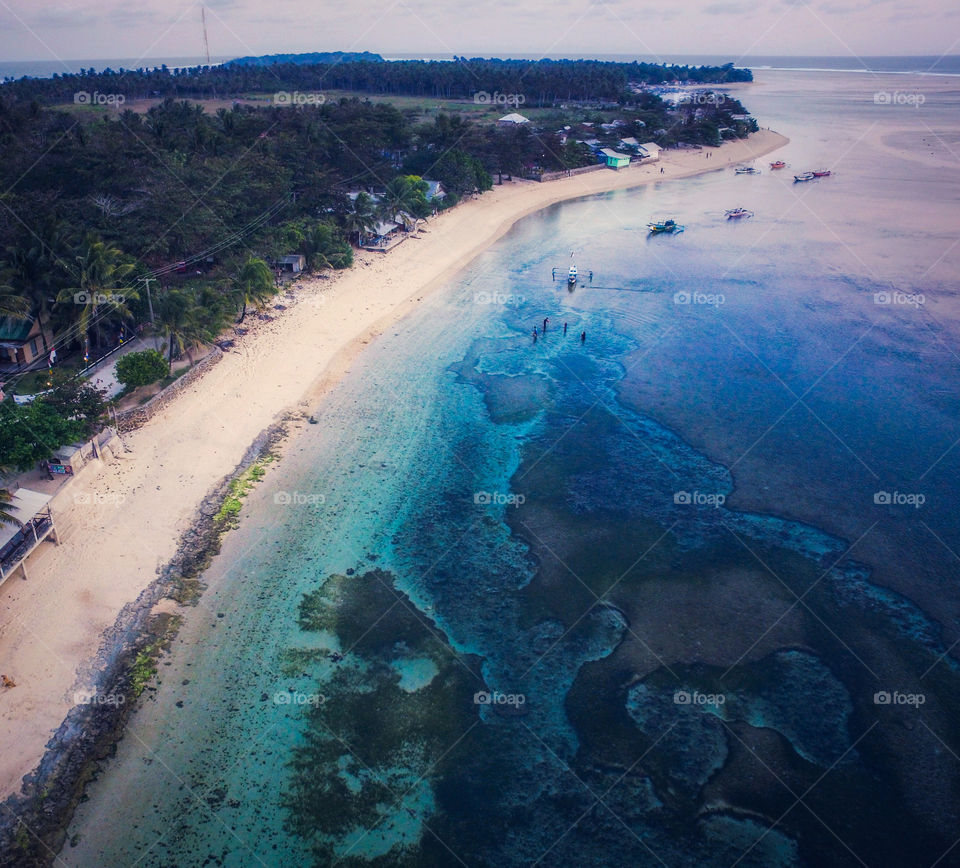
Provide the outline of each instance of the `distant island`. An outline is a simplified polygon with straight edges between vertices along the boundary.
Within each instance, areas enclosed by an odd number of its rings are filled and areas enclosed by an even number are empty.
[[[226,62],[225,66],[237,65],[250,66],[268,66],[274,64],[285,63],[305,65],[351,62],[384,62],[383,57],[378,54],[365,51],[361,52],[335,52],[289,53],[239,57]]]

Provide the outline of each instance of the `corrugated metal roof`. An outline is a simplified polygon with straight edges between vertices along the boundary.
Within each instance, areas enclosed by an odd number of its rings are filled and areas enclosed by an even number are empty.
[[[0,319],[0,341],[8,341],[20,343],[25,341],[33,327],[35,320],[35,316],[25,320],[15,319],[11,317],[4,317]]]

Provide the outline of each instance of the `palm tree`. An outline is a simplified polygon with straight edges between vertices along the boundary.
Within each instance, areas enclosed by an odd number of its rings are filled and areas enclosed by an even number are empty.
[[[366,192],[360,192],[354,200],[351,210],[346,214],[345,221],[347,230],[349,234],[357,233],[358,247],[362,247],[365,235],[376,225],[378,221],[373,200]]]
[[[277,292],[273,277],[269,268],[263,260],[251,256],[246,260],[237,277],[236,292],[242,304],[241,314],[238,323],[243,323],[247,310],[248,304],[259,309]]]
[[[6,247],[3,257],[3,280],[31,302],[32,310],[37,311],[42,323],[50,319],[50,307],[56,279],[63,274],[69,275],[71,266],[60,253],[69,247],[64,225],[53,217],[40,226],[35,234],[23,238],[16,243]]]
[[[12,502],[12,496],[7,489],[0,489],[0,525],[10,522],[16,523],[16,519],[8,510]]]
[[[342,240],[337,237],[334,227],[326,223],[318,222],[304,229],[299,245],[300,252],[306,257],[308,269],[343,267],[350,252]]]
[[[139,296],[134,290],[123,285],[123,281],[134,269],[134,263],[128,260],[119,248],[111,247],[91,234],[86,237],[76,258],[78,282],[79,286],[63,289],[56,298],[59,303],[74,303],[77,307],[76,321],[78,330],[84,336],[84,357],[89,358],[91,328],[95,327],[99,335],[101,314],[110,311],[124,319],[133,317],[126,303],[127,299],[135,299]]]
[[[25,297],[20,294],[10,286],[0,286],[0,318],[5,317],[11,317],[17,319],[25,319],[29,318],[31,307],[30,301]]]
[[[16,520],[8,510],[12,502],[12,495],[7,488],[0,487],[0,525],[10,522],[16,522]],[[0,476],[9,471],[9,467],[0,466]]]
[[[422,201],[424,201],[427,185],[419,176],[399,176],[391,180],[386,186],[386,189],[381,201],[394,213],[404,212],[411,214],[419,209]]]
[[[172,368],[172,361],[175,353],[186,352],[191,365],[193,364],[191,349],[199,344],[208,343],[215,339],[219,329],[214,321],[206,317],[194,294],[188,290],[170,289],[161,295],[157,309],[155,324],[165,333],[168,344],[168,373]]]

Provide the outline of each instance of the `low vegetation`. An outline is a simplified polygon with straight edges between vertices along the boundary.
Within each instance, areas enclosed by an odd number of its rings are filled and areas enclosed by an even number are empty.
[[[155,349],[129,353],[121,358],[116,364],[116,372],[118,381],[128,387],[134,388],[154,383],[167,375],[168,371],[168,366],[163,356]]]

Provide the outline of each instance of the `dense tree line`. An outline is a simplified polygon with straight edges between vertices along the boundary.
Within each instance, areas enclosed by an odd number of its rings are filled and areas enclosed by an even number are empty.
[[[25,99],[19,84],[0,86],[0,190],[0,315],[23,319],[38,317],[53,331],[59,362],[70,356],[78,369],[149,324],[163,339],[168,372],[173,360],[214,339],[229,325],[264,307],[278,291],[275,270],[284,254],[302,253],[308,269],[345,268],[353,262],[351,242],[363,245],[382,222],[400,222],[409,230],[434,211],[490,188],[494,179],[588,165],[597,161],[587,139],[614,146],[626,135],[667,145],[683,141],[717,143],[723,134],[744,135],[756,126],[736,100],[704,97],[672,108],[651,91],[635,93],[615,111],[619,124],[598,109],[550,110],[534,124],[504,126],[443,113],[422,122],[417,112],[354,97],[302,105],[234,106],[207,113],[197,102],[168,98],[144,111],[78,112]],[[32,409],[5,406],[3,426],[7,434],[29,424],[47,432],[42,443],[76,435],[77,413],[56,422],[57,408],[47,399]],[[575,63],[543,66],[582,85],[596,71],[595,87],[618,65],[588,63],[578,74]],[[442,182],[446,197],[428,201],[426,178]],[[207,70],[212,75],[265,75],[264,69]],[[6,463],[20,466],[37,452],[6,455]],[[485,62],[515,76],[515,62]],[[444,69],[461,75],[466,64],[447,64]],[[402,68],[435,70],[429,63]],[[392,67],[383,61],[360,66]]]
[[[409,95],[436,98],[472,98],[481,93],[522,94],[526,105],[547,106],[569,101],[622,101],[631,99],[631,85],[654,85],[675,81],[691,83],[727,83],[753,80],[751,70],[735,68],[733,64],[693,67],[634,62],[624,63],[589,60],[541,60],[537,61],[461,58],[451,61],[398,61],[354,60],[320,63],[281,62],[266,64],[255,58],[220,66],[189,69],[90,70],[43,79],[24,78],[3,85],[3,90],[22,100],[36,100],[47,104],[73,101],[78,93],[119,94],[126,99],[164,97],[195,99],[238,96],[249,93],[339,90],[385,95]]]

